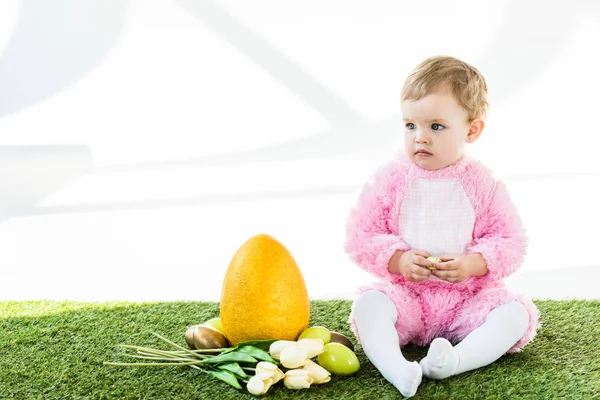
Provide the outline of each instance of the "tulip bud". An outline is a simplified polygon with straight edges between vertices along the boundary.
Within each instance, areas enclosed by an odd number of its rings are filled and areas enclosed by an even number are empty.
[[[319,339],[310,338],[300,339],[297,343],[300,349],[306,351],[308,359],[312,358],[324,352],[324,344],[323,340]]]
[[[308,353],[297,345],[284,348],[281,352],[280,357],[280,361],[283,366],[289,369],[301,367],[303,365],[308,361]]]
[[[284,340],[280,340],[275,342],[274,342],[270,345],[269,350],[270,355],[275,359],[278,360],[280,359],[280,354],[281,352],[284,348],[297,345],[297,342],[293,341]]]
[[[267,362],[258,362],[256,369],[256,375],[250,378],[247,384],[247,388],[250,393],[254,395],[261,395],[266,393],[271,386],[283,378],[284,376],[283,372],[274,364]]]
[[[314,384],[320,384],[329,382],[331,379],[331,373],[321,366],[314,362],[309,360],[301,369],[305,370],[309,372]]]
[[[296,369],[287,371],[284,378],[284,384],[287,388],[292,389],[302,389],[309,388],[313,382],[313,378],[311,377],[310,372],[302,369]]]
[[[257,364],[256,368],[255,375],[261,377],[263,380],[268,379],[272,379],[274,384],[276,383],[284,377],[284,373],[273,363],[261,361]]]
[[[257,376],[252,376],[249,380],[247,384],[247,389],[251,394],[256,395],[262,395],[266,393],[270,387],[271,383],[270,379],[266,380],[269,382],[265,383],[261,378]]]

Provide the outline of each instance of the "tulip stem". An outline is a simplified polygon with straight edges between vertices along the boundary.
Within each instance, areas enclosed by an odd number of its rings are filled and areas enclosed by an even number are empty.
[[[193,355],[196,356],[196,354],[191,352],[191,350],[185,348],[179,345],[160,335],[154,332],[151,332],[153,335],[168,343],[177,348]]]
[[[160,361],[180,361],[184,362],[195,361],[197,360],[192,360],[188,358],[182,358],[164,357],[146,356],[142,356],[127,354],[124,355],[126,356],[139,359],[155,360]]]
[[[169,351],[163,350],[144,347],[127,345],[121,345],[122,348],[133,350],[137,350],[138,352],[157,353],[165,355],[169,355],[173,354]]]
[[[136,350],[138,353],[148,355],[156,355],[173,358],[179,358],[187,355],[187,358],[191,358],[191,356],[196,359],[202,359],[211,357],[212,356],[201,354],[193,353],[189,355],[189,352],[171,351],[162,350],[144,347],[127,345],[121,345],[121,347],[132,350]]]
[[[202,362],[200,361],[186,361],[188,362],[156,363],[126,363],[110,362],[106,362],[102,363],[105,365],[120,366],[180,366],[202,364]]]
[[[195,360],[200,359],[210,358],[212,356],[197,354],[193,356],[183,353],[173,353],[165,351],[159,350],[138,350],[138,353],[146,355],[155,355],[168,357],[173,358],[180,358],[191,359]]]
[[[237,370],[229,371],[226,368],[222,370],[220,364],[223,362],[231,362],[240,361],[245,362],[256,361],[248,351],[236,352],[237,347],[231,348],[197,349],[191,350],[179,345],[156,333],[150,332],[151,334],[176,348],[178,350],[164,350],[146,347],[121,344],[121,348],[135,352],[137,354],[124,354],[125,356],[142,360],[142,362],[104,362],[103,365],[120,366],[138,366],[142,367],[151,366],[188,366],[221,380],[238,389],[242,389],[237,381],[246,383],[249,382],[249,378],[243,378],[239,375],[247,375],[243,371],[255,372],[256,368],[237,366]]]
[[[176,353],[180,354],[183,353],[188,353],[190,352],[202,354],[207,353],[207,354],[214,353],[220,353],[228,348],[224,348],[222,349],[198,349],[185,351],[177,350],[172,351],[172,353]]]

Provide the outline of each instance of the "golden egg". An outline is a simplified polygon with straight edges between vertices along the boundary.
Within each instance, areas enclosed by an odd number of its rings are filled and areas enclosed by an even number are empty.
[[[185,339],[188,345],[192,349],[204,349],[225,348],[229,346],[229,343],[225,336],[215,329],[205,325],[195,325],[188,328],[185,334]]]
[[[340,333],[332,331],[330,331],[330,335],[331,337],[330,342],[335,343],[339,343],[347,347],[351,350],[353,351],[354,347],[351,341],[344,335]]]

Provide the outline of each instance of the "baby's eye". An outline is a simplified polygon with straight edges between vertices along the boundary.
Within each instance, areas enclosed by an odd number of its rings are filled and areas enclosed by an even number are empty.
[[[436,124],[432,124],[431,128],[433,129],[431,130],[438,131],[444,129],[444,126],[440,124],[434,123]]]
[[[410,130],[414,129],[415,127],[416,126],[412,123],[406,123],[405,127]]]

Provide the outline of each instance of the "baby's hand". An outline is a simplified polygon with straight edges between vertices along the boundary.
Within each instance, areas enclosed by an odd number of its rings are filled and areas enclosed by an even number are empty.
[[[487,268],[485,265],[485,260],[480,256],[482,255],[477,253],[475,254],[465,254],[445,255],[440,257],[441,262],[437,262],[434,266],[436,270],[432,272],[434,276],[446,281],[454,283],[461,282],[470,276],[477,276],[487,274]]]
[[[420,282],[428,279],[432,272],[428,267],[433,267],[433,263],[426,259],[432,255],[427,252],[419,250],[409,250],[402,253],[396,260],[392,259],[392,262],[396,264],[393,269],[401,274],[410,281],[416,282]]]

